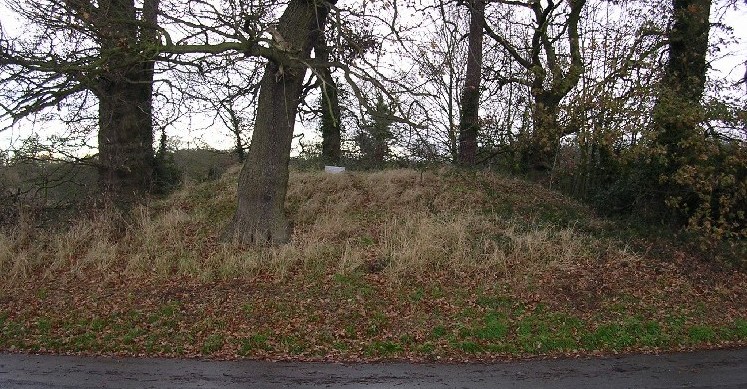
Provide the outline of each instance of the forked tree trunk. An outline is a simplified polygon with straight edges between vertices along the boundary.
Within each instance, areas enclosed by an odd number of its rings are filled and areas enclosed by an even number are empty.
[[[288,242],[291,234],[290,226],[284,207],[288,181],[288,165],[296,115],[301,95],[306,66],[298,61],[282,64],[271,60],[266,66],[260,86],[257,115],[250,149],[240,174],[238,186],[238,206],[233,218],[224,232],[224,239],[232,239],[243,244],[278,244]],[[291,0],[280,19],[277,30],[295,55],[302,59],[307,59],[328,15],[330,2],[307,0]]]
[[[479,123],[480,91],[482,60],[483,34],[483,27],[485,4],[485,0],[471,0],[470,5],[470,24],[468,40],[468,50],[466,76],[462,96],[462,104],[460,112],[459,145],[459,163],[464,166],[475,166],[478,145],[477,140],[480,127]]]
[[[570,0],[566,30],[570,61],[566,71],[563,61],[559,60],[553,40],[546,32],[552,20],[549,15],[557,4],[547,3],[546,7],[539,1],[532,4],[536,25],[532,41],[532,52],[531,61],[525,61],[525,68],[534,74],[531,84],[533,124],[533,131],[523,142],[521,153],[522,165],[527,171],[546,171],[552,169],[562,136],[573,134],[577,130],[569,127],[563,129],[558,122],[561,101],[579,82],[584,66],[580,50],[580,34],[579,23],[586,0]],[[542,51],[547,64],[542,64]],[[548,86],[547,79],[548,75],[552,76]]]

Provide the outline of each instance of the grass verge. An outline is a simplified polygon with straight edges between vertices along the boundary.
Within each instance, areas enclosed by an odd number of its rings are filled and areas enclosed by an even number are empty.
[[[526,182],[487,173],[419,172],[405,170],[339,175],[293,172],[286,204],[295,225],[294,239],[288,246],[251,248],[221,243],[216,239],[233,210],[236,170],[217,181],[187,187],[165,200],[155,201],[125,217],[106,212],[80,220],[64,231],[43,231],[23,227],[0,234],[0,271],[7,275],[0,289],[0,350],[39,352],[232,358],[477,360],[544,355],[569,355],[744,346],[747,342],[747,277],[743,272],[702,261],[667,239],[655,243],[667,251],[646,252],[646,242],[634,245],[614,239],[627,233],[617,224],[594,216],[588,209],[556,193]]]

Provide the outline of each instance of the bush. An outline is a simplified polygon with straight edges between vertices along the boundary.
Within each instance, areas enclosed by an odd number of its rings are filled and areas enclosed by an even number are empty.
[[[680,167],[671,178],[665,180],[679,189],[679,194],[675,194],[666,199],[666,204],[687,217],[687,229],[710,241],[735,240],[747,238],[747,166],[747,145],[743,142],[709,141],[707,147],[709,152],[699,158],[699,163],[687,164]]]
[[[174,153],[161,151],[159,150],[156,155],[155,161],[153,182],[154,186],[153,192],[157,194],[167,194],[178,188],[182,182],[182,172],[175,162]]]

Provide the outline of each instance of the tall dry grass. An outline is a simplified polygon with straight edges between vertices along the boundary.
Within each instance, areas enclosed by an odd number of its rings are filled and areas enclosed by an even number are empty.
[[[425,277],[434,272],[474,277],[520,278],[527,274],[594,260],[602,254],[630,258],[630,254],[613,243],[600,241],[568,223],[554,224],[541,216],[549,210],[577,215],[585,230],[598,221],[584,208],[557,194],[525,182],[488,173],[461,174],[448,170],[421,172],[401,170],[333,175],[316,172],[295,172],[291,175],[286,207],[295,225],[292,243],[277,247],[244,247],[218,241],[221,230],[231,216],[236,190],[237,169],[232,169],[218,181],[189,185],[168,198],[137,208],[127,218],[110,210],[76,221],[65,231],[32,230],[23,226],[0,234],[0,270],[11,280],[22,280],[31,275],[51,277],[62,272],[84,276],[89,272],[136,275],[150,277],[189,276],[204,279],[246,277],[265,272],[281,278],[290,272],[312,273],[377,271],[396,279]]]

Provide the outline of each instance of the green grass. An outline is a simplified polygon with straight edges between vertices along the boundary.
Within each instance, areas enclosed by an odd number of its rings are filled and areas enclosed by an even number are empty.
[[[499,341],[505,339],[509,331],[509,324],[504,315],[494,313],[490,313],[484,318],[484,322],[483,326],[478,328],[473,331],[474,336],[479,339],[491,341]]]
[[[403,347],[399,343],[391,341],[373,341],[366,346],[365,351],[366,355],[372,357],[390,357],[397,354],[403,352]]]
[[[445,326],[441,325],[437,325],[439,326],[434,327],[431,332],[431,337],[435,339],[438,339],[443,337],[447,334],[447,330]]]
[[[240,345],[239,354],[243,356],[247,356],[252,354],[258,351],[269,351],[273,349],[268,342],[269,339],[267,335],[263,334],[254,334],[250,336],[239,340]]]
[[[391,358],[401,356],[406,352],[429,357],[442,353],[444,344],[454,352],[477,356],[492,353],[518,355],[588,351],[617,352],[640,349],[664,349],[675,346],[698,346],[724,341],[747,341],[747,320],[739,319],[722,326],[696,323],[697,315],[669,315],[659,321],[635,316],[620,316],[610,321],[603,319],[586,320],[561,312],[555,312],[541,305],[528,309],[508,299],[477,299],[484,309],[466,309],[460,313],[464,324],[433,325],[425,338],[402,332],[395,340],[379,339],[378,334],[390,331],[387,316],[379,311],[370,314],[363,326],[366,336],[360,339],[364,356],[372,358]],[[179,316],[178,304],[171,303],[155,308],[153,312],[130,312],[84,318],[80,317],[59,321],[40,315],[27,327],[28,320],[10,320],[7,314],[0,315],[0,347],[36,350],[118,352],[179,354],[194,343],[196,332],[181,332],[167,318]],[[263,355],[268,352],[279,351],[288,355],[306,355],[314,344],[314,355],[325,355],[328,351],[351,352],[351,343],[357,336],[357,325],[352,324],[342,330],[346,338],[339,338],[336,331],[321,333],[312,340],[302,335],[273,336],[260,332],[228,341],[222,330],[227,326],[220,320],[202,320],[198,331],[218,331],[201,338],[199,352],[203,355],[211,355],[222,350],[227,343],[241,356]],[[54,336],[60,329],[73,335],[65,337]],[[148,318],[144,327],[142,318]]]
[[[585,333],[582,337],[582,343],[585,349],[592,350],[603,350],[608,349],[614,351],[620,351],[637,345],[640,346],[652,347],[664,345],[670,342],[670,336],[662,331],[661,327],[658,323],[652,322],[642,323],[635,319],[629,319],[622,323],[615,323],[603,324],[594,329]]]
[[[351,274],[334,274],[334,280],[337,285],[337,290],[342,298],[353,298],[359,296],[370,296],[373,292],[372,287],[366,283],[361,274],[357,273]]]
[[[689,328],[688,333],[689,339],[693,344],[706,343],[711,342],[717,339],[717,335],[716,331],[713,327],[705,325],[696,325]]]
[[[202,353],[208,355],[213,353],[219,350],[223,347],[225,340],[223,335],[219,334],[212,334],[207,337],[203,343],[202,348]]]
[[[298,355],[302,354],[308,350],[308,345],[299,337],[295,335],[290,335],[281,337],[279,341],[279,348],[285,352],[290,355]]]
[[[52,326],[52,322],[49,318],[43,317],[42,317],[38,319],[36,323],[39,333],[48,335],[50,331]]]

